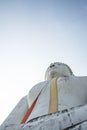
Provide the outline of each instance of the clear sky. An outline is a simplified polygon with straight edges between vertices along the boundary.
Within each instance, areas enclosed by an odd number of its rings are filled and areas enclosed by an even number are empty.
[[[87,76],[87,0],[0,0],[0,124],[2,123],[14,107],[22,97],[28,94],[29,89],[39,82],[43,81],[45,72],[50,63],[58,61],[68,64],[71,68],[75,75],[83,76]]]

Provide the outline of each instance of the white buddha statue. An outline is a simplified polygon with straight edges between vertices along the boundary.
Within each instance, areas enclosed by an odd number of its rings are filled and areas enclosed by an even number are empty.
[[[10,126],[12,129],[12,125],[16,125],[18,124],[21,128],[21,123],[23,124],[27,123],[28,125],[29,120],[31,123],[31,120],[44,115],[48,115],[51,113],[53,113],[67,109],[69,112],[73,107],[75,108],[81,105],[83,105],[83,106],[81,109],[79,109],[80,113],[84,110],[87,111],[87,109],[84,105],[87,104],[87,76],[75,76],[69,66],[65,64],[57,62],[53,63],[48,67],[46,72],[45,75],[45,81],[42,82],[32,87],[27,96],[23,97],[16,106],[2,125],[3,129],[1,130],[5,130],[5,128],[7,128],[9,129]],[[76,119],[75,116],[72,116],[74,122],[77,122],[77,124],[81,122],[86,120],[87,114],[83,113],[82,114],[82,115],[80,114],[80,117],[78,115]],[[76,109],[75,114],[79,115],[77,110]],[[67,113],[66,115],[66,120],[68,121],[69,118],[67,118]],[[79,119],[81,119],[81,121],[79,121]],[[66,123],[66,127],[67,129],[67,125]],[[69,125],[70,126],[73,124]],[[63,122],[62,124],[64,124]]]
[[[39,96],[33,109],[27,121],[28,121],[34,118],[44,115],[49,114],[50,100],[52,99],[50,99],[52,95],[50,92],[51,90],[50,91],[51,84],[51,80],[56,77],[57,77],[57,97],[55,97],[59,99],[56,99],[58,103],[57,102],[58,107],[58,111],[60,111],[66,109],[67,109],[81,105],[83,105],[87,103],[87,77],[78,77],[74,76],[72,71],[68,65],[62,63],[57,62],[53,63],[48,67],[48,68],[45,75],[45,79],[46,81],[40,83],[34,86],[29,92],[29,93],[27,97],[29,106],[30,107],[34,101],[37,97],[39,94]],[[52,91],[54,91],[53,89]],[[56,112],[55,110],[54,112]],[[51,113],[53,113],[52,111]]]

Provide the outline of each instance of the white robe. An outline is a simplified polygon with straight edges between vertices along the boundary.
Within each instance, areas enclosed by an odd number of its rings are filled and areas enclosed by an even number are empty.
[[[62,77],[58,78],[57,82],[58,92],[58,110],[60,111],[66,109],[67,109],[81,105],[87,104],[87,76],[82,77],[70,76],[68,77]],[[46,81],[42,82],[34,86],[29,92],[28,97],[27,95],[28,101],[29,106],[31,106],[31,105],[36,98],[40,92],[41,92],[41,93],[36,103],[34,108],[27,121],[28,121],[37,117],[48,114],[49,103],[50,91],[50,81]]]

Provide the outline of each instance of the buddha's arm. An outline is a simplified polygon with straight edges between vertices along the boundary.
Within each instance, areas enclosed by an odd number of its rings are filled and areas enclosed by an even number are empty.
[[[87,95],[87,76],[80,76],[82,77],[78,77],[83,89],[85,90],[85,91]]]
[[[9,115],[5,121],[4,121],[2,125],[8,126],[14,124],[20,124],[21,121],[23,117],[28,109],[27,96],[26,96],[22,98],[13,110]]]
[[[87,76],[82,76],[80,77],[79,75],[79,78],[83,84],[87,86]]]

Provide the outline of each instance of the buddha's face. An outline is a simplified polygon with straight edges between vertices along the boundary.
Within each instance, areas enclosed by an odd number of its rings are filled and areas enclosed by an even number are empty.
[[[56,77],[60,78],[58,77],[69,76],[73,74],[71,70],[67,65],[62,63],[57,62],[55,63],[50,64],[50,65],[47,70],[45,75],[45,79],[48,80],[52,79],[52,78]]]

